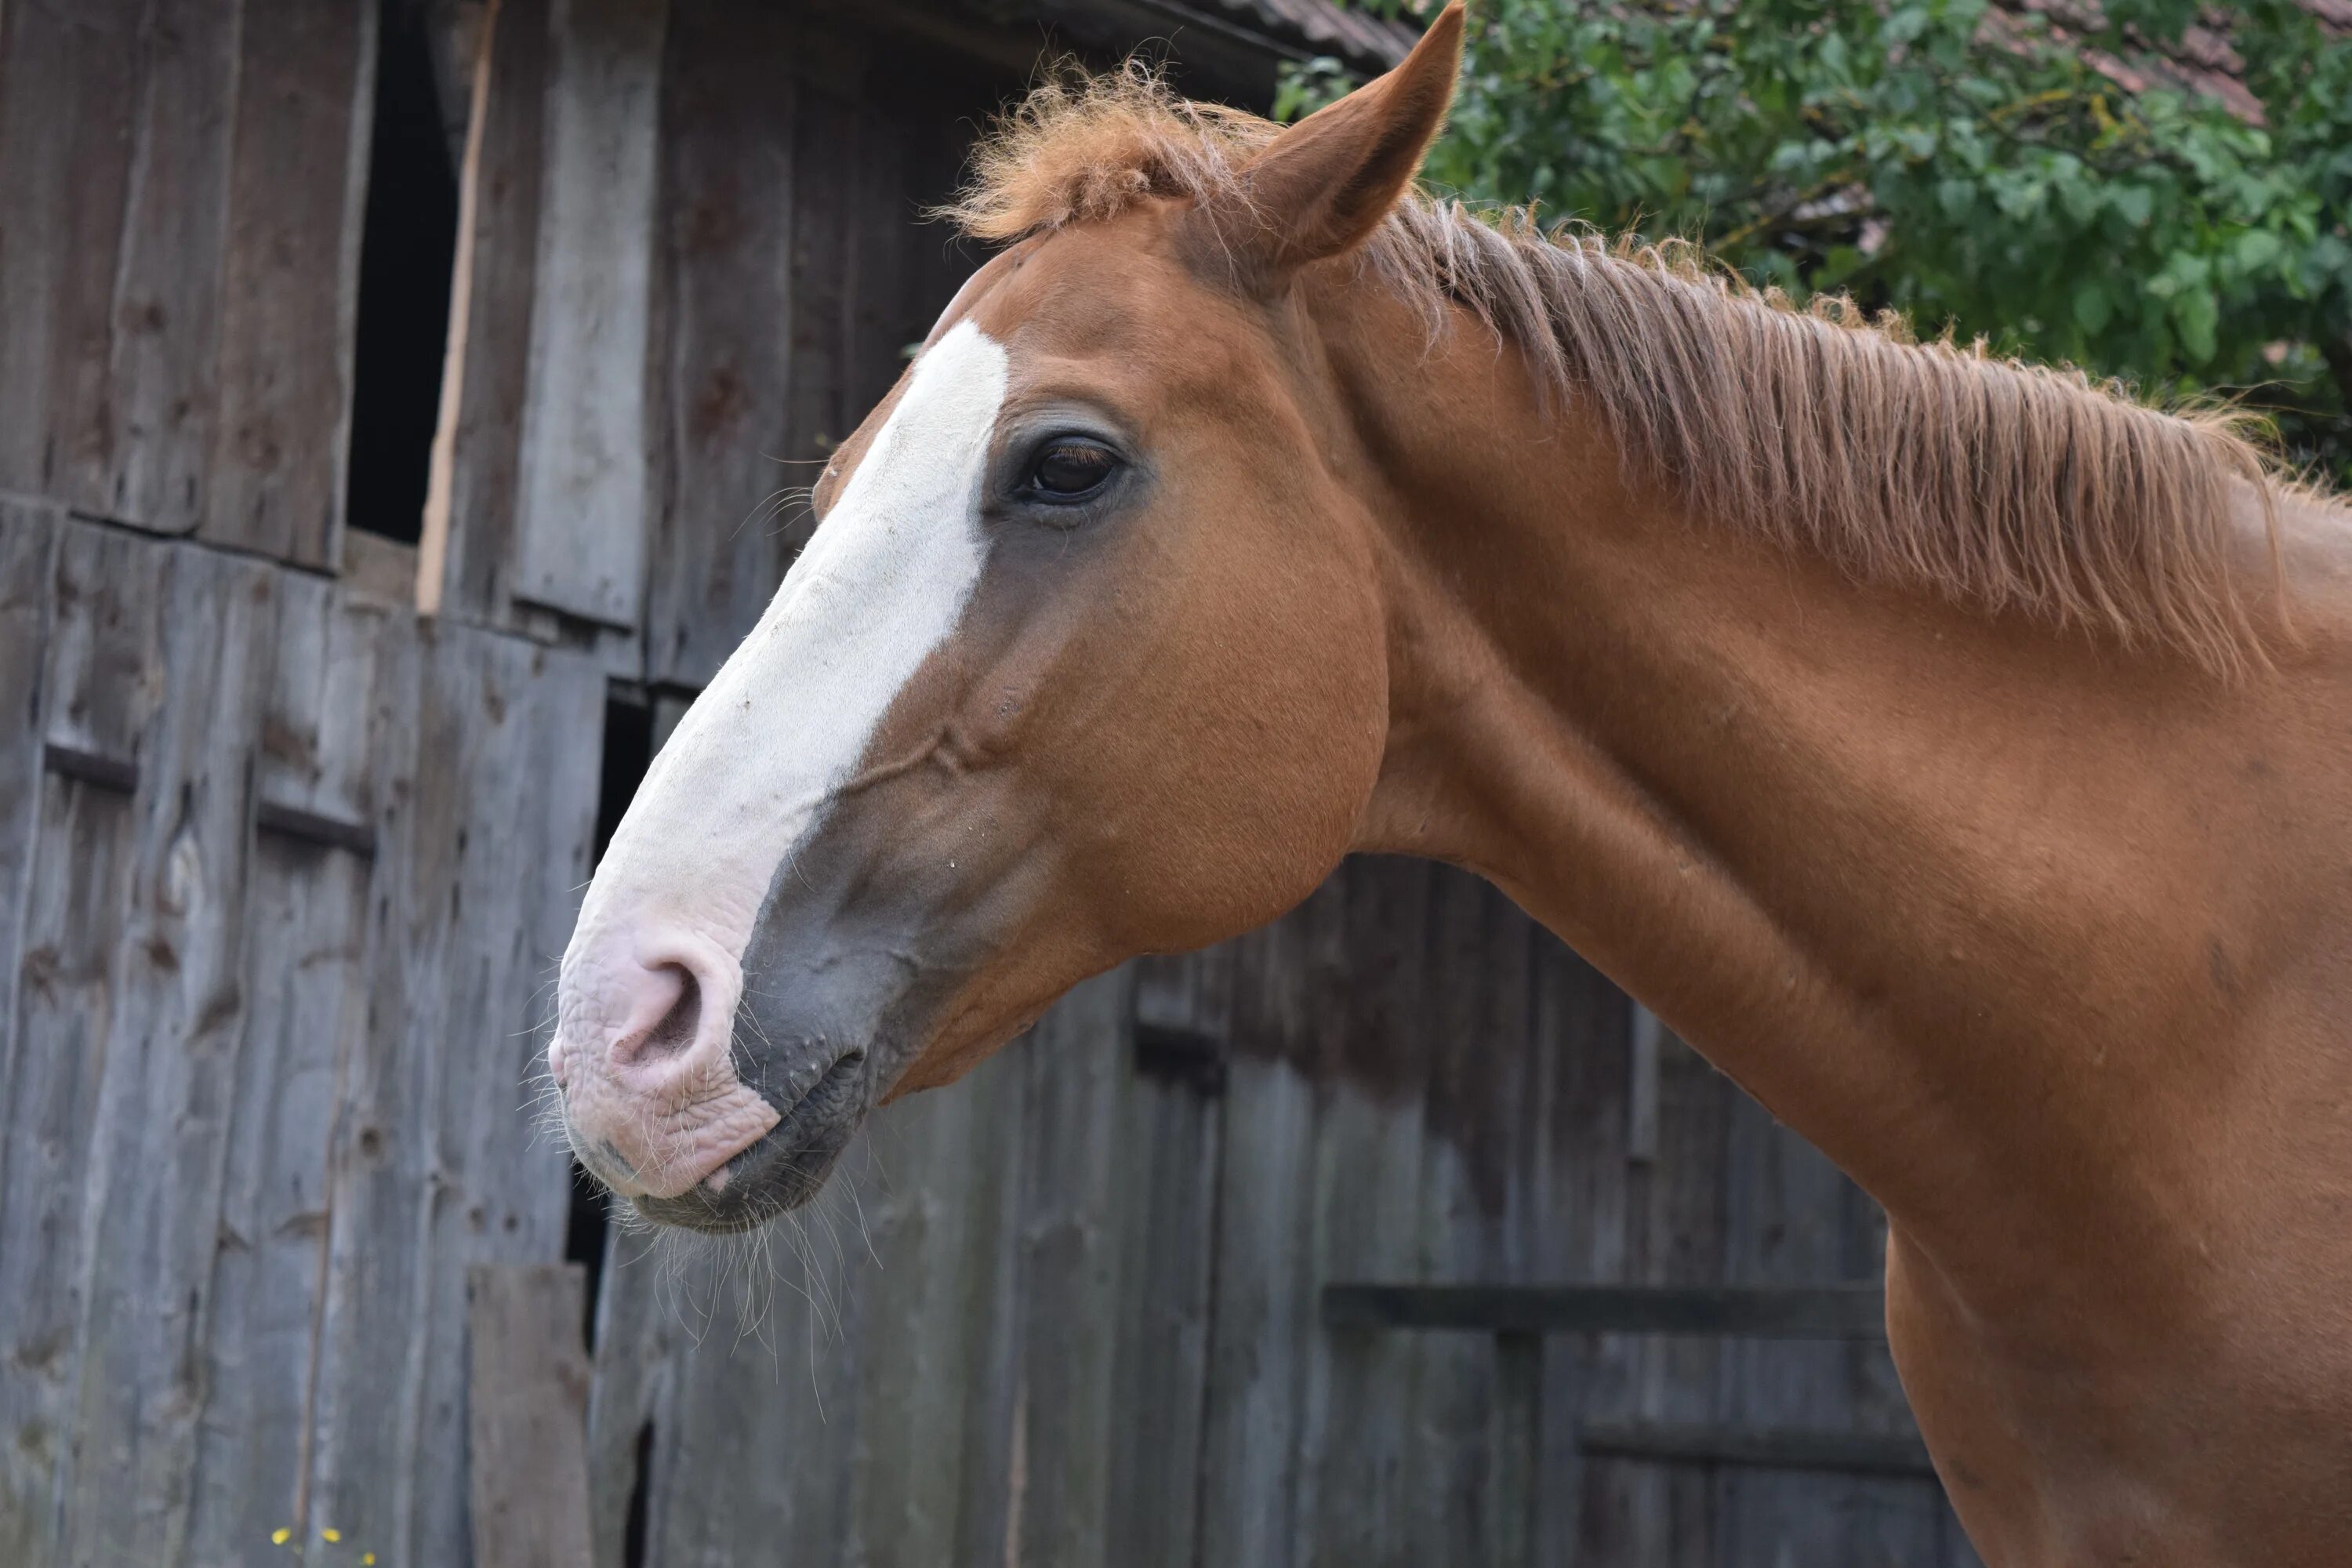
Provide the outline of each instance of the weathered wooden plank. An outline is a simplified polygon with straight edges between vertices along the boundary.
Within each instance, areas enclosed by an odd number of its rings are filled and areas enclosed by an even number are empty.
[[[66,858],[71,842],[47,838],[54,805],[44,791],[42,699],[59,525],[52,514],[11,503],[0,503],[0,1248],[11,1261],[0,1284],[0,1362],[11,1369],[0,1382],[0,1560],[42,1562],[54,1548],[53,1484],[64,1435],[47,1419],[59,1407],[51,1363],[58,1347],[45,1344],[60,1316],[55,1288],[69,1258],[59,1256],[47,1221],[67,1194],[61,1190],[17,1192],[11,1177],[42,1181],[58,1170],[59,1145],[75,1138],[72,1089],[52,1077],[59,1066],[71,1072],[81,1064],[37,1060],[19,1073],[20,1048],[39,1022],[56,1023],[55,991],[66,978],[58,937],[55,898],[61,887],[97,893],[102,904],[116,882],[100,864],[67,865],[44,886],[38,878],[45,840],[52,865]],[[84,935],[104,936],[101,925],[81,927]],[[68,799],[79,793],[67,783],[55,787]],[[20,973],[26,992],[19,1015]]]
[[[462,1384],[465,1264],[474,1261],[535,1261],[560,1257],[569,1199],[569,1154],[555,1139],[536,1135],[530,1121],[552,1009],[551,986],[591,863],[604,710],[604,679],[587,656],[537,648],[512,637],[452,626],[428,649],[426,731],[445,721],[463,736],[455,791],[419,806],[419,819],[452,835],[446,958],[431,1019],[432,1047],[445,1052],[433,1124],[436,1204],[430,1217],[436,1254],[424,1321],[426,1374],[417,1460],[419,1551],[428,1563],[463,1560]]]
[[[523,433],[514,592],[519,598],[613,626],[635,627],[640,620],[646,545],[646,392],[662,38],[668,14],[665,0],[553,0],[541,204]]]
[[[500,0],[489,31],[488,77],[473,175],[471,235],[460,234],[459,245],[470,247],[466,331],[452,362],[459,378],[455,423],[450,428],[450,515],[437,583],[420,586],[420,603],[457,618],[502,625],[512,586],[523,419],[530,382],[530,347],[541,217],[550,0]]]
[[[1335,877],[1289,918],[1236,944],[1232,1063],[1223,1112],[1212,1330],[1203,1419],[1199,1562],[1293,1563],[1298,1508],[1300,1401],[1309,1360],[1318,1352],[1314,1264],[1299,1242],[1312,1222],[1317,1086],[1300,1065],[1336,1056],[1337,994],[1344,984],[1346,886]]]
[[[306,1483],[318,1324],[330,1239],[329,1162],[347,1067],[364,1030],[370,861],[350,852],[265,829],[270,805],[293,805],[325,821],[373,823],[369,720],[380,645],[399,632],[382,611],[349,607],[328,581],[289,573],[281,576],[277,660],[256,764],[257,832],[247,916],[246,1037],[240,1055],[212,1283],[212,1309],[188,1552],[194,1563],[242,1562],[278,1527],[312,1541],[335,1520],[310,1520]]]
[[[1433,875],[1426,957],[1424,1134],[1416,1249],[1426,1279],[1440,1282],[1499,1283],[1521,1277],[1525,1258],[1510,1215],[1514,1193],[1525,1169],[1520,1107],[1529,1058],[1527,952],[1524,918],[1468,873],[1443,868]],[[1506,1557],[1505,1521],[1514,1532],[1507,1561],[1525,1562],[1536,1464],[1529,1420],[1514,1419],[1507,1433],[1496,1431],[1498,1360],[1496,1344],[1466,1338],[1420,1336],[1412,1346],[1419,1362],[1408,1435],[1408,1551],[1414,1559],[1488,1562]],[[1520,1471],[1502,1496],[1500,1440],[1508,1440]],[[1540,1376],[1540,1347],[1532,1357],[1519,1345],[1513,1370],[1519,1375]]]
[[[114,328],[113,289],[131,167],[130,127],[137,100],[138,33],[145,0],[94,0],[69,7],[17,5],[0,9],[0,317],[8,326],[0,335],[0,489],[88,502],[103,492],[107,453],[107,368]]]
[[[1832,1428],[1820,1429],[1717,1424],[1622,1423],[1592,1425],[1584,1429],[1583,1447],[1594,1453],[1685,1462],[1894,1478],[1931,1477],[1934,1473],[1924,1446],[1916,1438]],[[1789,1561],[1786,1537],[1764,1543],[1782,1561]]]
[[[1775,1287],[1605,1286],[1559,1287],[1336,1283],[1324,1288],[1322,1319],[1328,1328],[1450,1330],[1483,1332],[1567,1333],[1591,1332],[1686,1334],[1791,1340],[1884,1340],[1884,1295],[1875,1286]]]
[[[243,0],[220,300],[219,406],[200,538],[310,565],[331,567],[338,563],[352,391],[359,252],[368,152],[377,8],[364,5],[323,5],[303,0]]]
[[[864,1327],[846,1526],[849,1555],[878,1561],[898,1552],[909,1561],[1000,1561],[1004,1555],[1019,1487],[1016,1299],[1021,1145],[1030,1125],[1020,1058],[1001,1054],[951,1089],[916,1096],[880,1112],[871,1143],[880,1170],[863,1207],[870,1224],[878,1289],[862,1303]]]
[[[1314,1217],[1306,1245],[1317,1279],[1415,1278],[1423,1267],[1417,1252],[1429,1060],[1426,1025],[1430,1016],[1426,961],[1433,868],[1417,860],[1357,859],[1341,868],[1348,893],[1348,971],[1345,1029],[1315,1140]],[[1419,1358],[1412,1345],[1389,1334],[1327,1334],[1308,1366],[1302,1420],[1298,1563],[1345,1564],[1377,1557],[1385,1543],[1408,1539],[1413,1502],[1404,1484]]]
[[[795,96],[793,215],[791,231],[791,331],[785,443],[781,452],[793,483],[814,484],[823,464],[866,411],[855,404],[846,277],[854,261],[855,164],[845,153],[856,147],[860,132],[858,107],[804,71]],[[789,559],[807,535],[805,521],[778,537]],[[842,59],[833,81],[856,80],[853,60]],[[838,50],[838,40],[819,37],[818,45]]]
[[[1531,951],[1532,1069],[1527,1098],[1528,1278],[1544,1281],[1622,1282],[1626,1277],[1630,1241],[1623,1142],[1627,1090],[1622,999],[1591,968],[1549,935],[1537,935]],[[1582,1464],[1574,1439],[1575,1423],[1594,1402],[1626,1398],[1631,1377],[1622,1342],[1582,1336],[1545,1345],[1538,1407],[1545,1479],[1535,1525],[1538,1561],[1605,1563],[1642,1561],[1637,1552],[1612,1551],[1607,1544],[1617,1501],[1604,1478]]]
[[[0,500],[0,1105],[6,1104],[15,1059],[16,997],[27,893],[38,848],[37,833],[44,768],[41,698],[59,519],[48,510]],[[5,1152],[0,1150],[0,1181],[5,1181]]]
[[[1844,1218],[1847,1182],[1827,1160],[1752,1100],[1741,1096],[1733,1105],[1725,1168],[1727,1200],[1726,1265],[1728,1277],[1743,1280],[1816,1280],[1843,1277],[1850,1268]],[[1733,1466],[1719,1476],[1720,1550],[1726,1568],[1797,1559],[1827,1565],[1853,1561],[1851,1523],[1861,1484],[1844,1475],[1811,1473],[1762,1474]],[[1719,1420],[1730,1424],[1822,1430],[1851,1428],[1854,1415],[1851,1366],[1844,1348],[1827,1345],[1727,1345]]]
[[[310,1520],[332,1528],[386,1566],[415,1563],[411,1511],[417,1345],[411,1329],[422,1277],[430,1263],[422,1236],[435,1194],[425,1139],[432,1110],[423,1085],[434,1057],[407,1050],[410,1006],[425,1005],[438,984],[441,890],[415,822],[420,765],[445,772],[457,753],[452,734],[420,735],[423,648],[409,621],[394,616],[375,650],[374,678],[365,708],[378,844],[370,892],[372,928],[365,966],[362,1025],[342,1073],[329,1150],[325,1275],[320,1293],[310,1444],[303,1490]]]
[[[1491,1406],[1488,1442],[1492,1472],[1486,1482],[1488,1552],[1486,1558],[1498,1568],[1528,1568],[1542,1560],[1539,1554],[1540,1494],[1545,1484],[1542,1422],[1543,1342],[1538,1335],[1505,1334],[1495,1339],[1495,1392]]]
[[[188,532],[201,522],[217,408],[218,321],[242,5],[212,0],[151,0],[136,34],[137,87],[130,125],[130,167],[121,247],[115,264],[104,413],[105,467],[76,487],[72,499],[82,509],[169,533]]]
[[[593,1562],[600,1568],[632,1568],[629,1536],[632,1509],[660,1509],[668,1487],[656,1484],[659,1466],[677,1447],[680,1427],[674,1417],[677,1369],[669,1296],[657,1287],[659,1268],[651,1238],[631,1233],[617,1215],[608,1226],[603,1278],[598,1293],[587,1442]]]
[[[1055,1007],[1020,1047],[1031,1119],[1049,1134],[1027,1140],[1021,1151],[1023,1194],[1020,1226],[1020,1375],[1016,1406],[1024,1479],[1018,1498],[1020,1561],[1038,1564],[1091,1564],[1108,1561],[1112,1447],[1135,1437],[1135,1423],[1115,1417],[1111,1403],[1120,1334],[1119,1238],[1110,1233],[1118,1189],[1137,1176],[1118,1143],[1121,1079],[1129,1068],[1120,1047],[1132,1004],[1127,978],[1115,973],[1088,982]]]
[[[262,563],[83,527],[67,542],[59,594],[70,574],[134,573],[130,555],[165,553],[156,616],[158,701],[138,742],[141,784],[132,803],[131,889],[121,930],[87,1159],[74,1196],[83,1250],[72,1358],[77,1410],[75,1465],[61,1500],[66,1553],[85,1561],[180,1561],[185,1556],[222,1186],[244,1027],[244,920],[248,882],[251,761],[271,676],[278,616],[277,574]],[[104,671],[147,685],[147,672]]]
[[[471,1562],[478,1568],[584,1568],[590,1560],[588,1472],[584,1444],[589,1373],[584,1349],[574,1332],[584,1306],[584,1271],[573,1264],[474,1264],[467,1271],[469,1354],[467,1449],[470,1468]]]
[[[1637,1216],[1642,1279],[1668,1283],[1718,1285],[1724,1278],[1726,1215],[1724,1151],[1734,1086],[1663,1028],[1654,1038],[1659,1142],[1652,1163],[1629,1162],[1629,1210]],[[1631,1494],[1645,1499],[1651,1511],[1643,1528],[1663,1563],[1712,1568],[1717,1560],[1717,1501],[1714,1473],[1706,1468],[1606,1461],[1617,1471]],[[1645,1340],[1634,1404],[1635,1420],[1702,1423],[1715,1418],[1724,1342],[1685,1336]],[[1635,1077],[1645,1069],[1639,1014],[1634,1015],[1629,1065]]]
[[[603,712],[603,679],[591,660],[472,628],[448,626],[413,647],[387,646],[373,716],[379,770],[376,958],[372,967],[370,1029],[350,1071],[337,1147],[311,1513],[372,1546],[385,1564],[464,1561],[464,1268],[468,1262],[548,1259],[559,1254],[568,1194],[566,1157],[556,1144],[530,1135],[527,1079],[543,1045],[540,995],[587,871]]]
[[[650,556],[646,635],[647,679],[698,687],[707,682],[762,612],[805,533],[790,488],[811,483],[815,470],[784,463],[793,347],[793,268],[799,77],[777,67],[794,53],[802,30],[779,8],[748,0],[678,5],[670,27],[662,95],[661,275],[665,338],[657,353],[664,416],[659,451],[658,544]]]
[[[1120,1328],[1111,1407],[1118,1418],[1107,1444],[1110,1467],[1106,1561],[1148,1568],[1189,1568],[1195,1563],[1222,1131],[1231,1026],[1234,946],[1229,945],[1181,959],[1143,961],[1133,969],[1135,1052],[1125,1070],[1118,1133],[1123,1180],[1110,1222],[1121,1252],[1118,1295],[1113,1310]],[[1149,1026],[1167,1038],[1192,1041],[1187,1067],[1173,1075],[1149,1070],[1139,1035]]]

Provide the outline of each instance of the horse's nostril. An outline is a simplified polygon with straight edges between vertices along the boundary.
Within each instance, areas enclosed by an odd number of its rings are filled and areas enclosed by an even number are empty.
[[[635,1054],[642,1060],[656,1060],[685,1051],[692,1045],[698,1031],[700,1008],[699,985],[691,971],[673,964],[667,971],[677,978],[680,989],[677,999],[660,1021],[648,1032]]]

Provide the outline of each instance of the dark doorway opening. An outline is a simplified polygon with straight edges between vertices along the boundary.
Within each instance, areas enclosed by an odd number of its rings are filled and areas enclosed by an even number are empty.
[[[362,246],[354,353],[354,385],[346,502],[349,526],[405,542],[419,539],[440,396],[458,216],[458,179],[422,0],[382,0],[373,126]]]
[[[600,860],[649,764],[653,752],[653,708],[642,696],[623,689],[609,695],[605,709],[594,855]],[[609,1245],[612,1196],[575,1159],[572,1164],[564,1258],[583,1265],[586,1275],[586,1319],[583,1326],[583,1340],[592,1354],[595,1344],[595,1325]]]

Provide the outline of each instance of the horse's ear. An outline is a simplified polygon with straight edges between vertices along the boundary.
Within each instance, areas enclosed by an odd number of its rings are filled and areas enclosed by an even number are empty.
[[[1242,171],[1240,196],[1212,215],[1223,252],[1265,282],[1277,281],[1300,266],[1343,253],[1368,238],[1411,184],[1428,146],[1441,130],[1459,68],[1465,20],[1463,0],[1453,0],[1398,67],[1283,132]]]

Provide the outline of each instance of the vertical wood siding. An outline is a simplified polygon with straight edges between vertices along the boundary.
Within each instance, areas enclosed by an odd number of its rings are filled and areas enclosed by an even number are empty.
[[[373,67],[373,5],[290,4],[290,0],[96,0],[71,5],[12,5],[0,12],[0,488],[59,499],[82,512],[316,566],[337,560],[360,220]]]
[[[0,626],[13,700],[0,752],[0,873],[12,976],[0,1141],[0,1557],[11,1563],[247,1562],[278,1527],[334,1526],[391,1563],[464,1562],[463,1268],[470,1259],[544,1258],[560,1251],[567,1188],[562,1153],[526,1136],[523,1110],[544,982],[587,869],[604,677],[588,660],[345,599],[327,583],[256,561],[15,507],[0,511]]]

